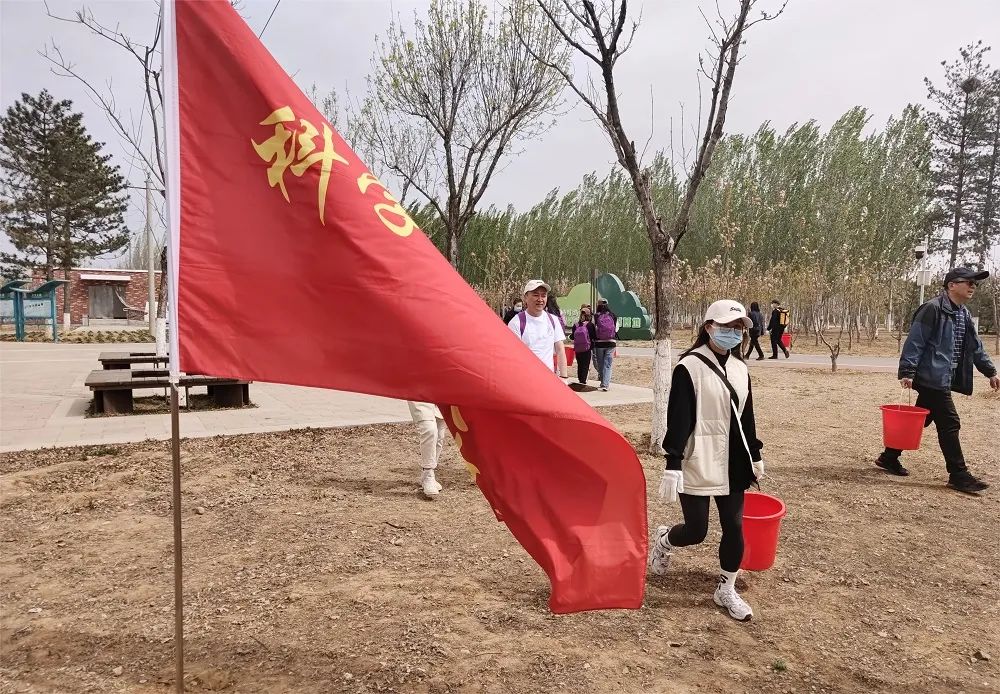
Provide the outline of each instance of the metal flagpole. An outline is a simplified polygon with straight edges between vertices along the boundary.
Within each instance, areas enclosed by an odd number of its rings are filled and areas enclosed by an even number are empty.
[[[174,592],[175,692],[182,694],[184,690],[183,573],[180,446],[179,427],[179,373],[178,302],[180,219],[180,175],[179,110],[176,23],[174,0],[164,0],[161,4],[161,20],[163,24],[163,70],[165,91],[163,96],[165,159],[167,266],[167,323],[169,335],[169,371],[171,414],[173,540],[174,548]]]
[[[179,401],[178,384],[171,379],[170,387],[171,419],[172,477],[173,540],[174,544],[174,584],[175,618],[174,630],[175,646],[175,692],[184,693],[183,616],[183,574],[181,504],[181,483],[179,424]]]

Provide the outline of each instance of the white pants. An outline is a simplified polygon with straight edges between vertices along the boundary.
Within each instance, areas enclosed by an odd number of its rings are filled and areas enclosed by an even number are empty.
[[[436,470],[438,461],[448,429],[444,420],[436,418],[431,420],[420,420],[415,422],[420,440],[421,464],[422,469]]]

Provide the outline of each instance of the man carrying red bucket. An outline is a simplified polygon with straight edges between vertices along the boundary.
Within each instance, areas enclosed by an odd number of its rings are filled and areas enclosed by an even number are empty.
[[[903,387],[916,389],[918,395],[916,406],[929,410],[924,425],[935,423],[949,478],[948,486],[964,493],[978,493],[988,488],[989,484],[977,478],[968,470],[959,439],[960,420],[951,394],[952,390],[970,396],[973,390],[973,366],[989,379],[993,390],[1000,390],[1000,378],[978,335],[965,304],[973,298],[977,284],[989,277],[989,272],[960,267],[947,272],[944,282],[944,291],[937,297],[923,304],[915,314],[899,360],[898,376]],[[887,447],[877,460],[876,465],[891,474],[905,476],[910,474],[900,462],[901,450]]]

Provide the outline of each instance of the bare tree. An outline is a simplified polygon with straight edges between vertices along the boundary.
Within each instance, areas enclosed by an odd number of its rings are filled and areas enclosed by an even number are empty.
[[[730,97],[745,32],[757,23],[774,19],[784,11],[784,4],[774,13],[761,12],[755,19],[750,16],[760,0],[739,0],[735,16],[727,18],[716,3],[717,16],[710,20],[705,16],[711,35],[711,52],[700,59],[701,73],[711,87],[703,134],[687,173],[687,181],[672,219],[664,220],[654,201],[650,183],[651,174],[623,121],[615,78],[615,69],[619,60],[631,47],[640,23],[639,19],[628,21],[628,0],[602,2],[599,10],[592,0],[535,0],[539,7],[566,43],[588,62],[589,69],[585,75],[574,75],[565,67],[548,60],[536,50],[534,56],[559,73],[584,104],[591,110],[610,141],[619,163],[629,176],[650,241],[655,286],[654,405],[651,451],[660,455],[666,428],[666,406],[671,374],[670,330],[671,322],[670,270],[677,246],[687,233],[691,211],[700,185],[704,179],[717,145],[723,135]],[[532,42],[522,34],[521,43],[531,51]]]
[[[127,34],[117,24],[113,26],[98,19],[89,8],[83,7],[71,16],[56,15],[45,1],[46,14],[54,20],[78,25],[100,39],[116,46],[130,56],[139,71],[139,83],[143,96],[140,114],[124,110],[119,104],[110,81],[102,88],[91,78],[83,74],[54,42],[39,53],[52,65],[52,72],[59,76],[71,78],[83,85],[93,101],[104,113],[121,140],[125,154],[134,166],[150,173],[154,188],[159,194],[152,207],[162,226],[166,226],[164,211],[165,189],[163,99],[160,55],[162,34],[162,16],[156,15],[150,40],[145,42]],[[163,299],[163,277],[161,277],[157,303],[159,317],[165,317],[166,303]],[[133,238],[136,247],[145,248],[145,238]]]
[[[162,24],[157,18],[150,42],[145,43],[126,34],[117,25],[113,27],[98,20],[89,8],[79,9],[71,18],[52,13],[46,1],[45,5],[48,16],[56,20],[80,25],[94,35],[121,48],[134,60],[139,71],[143,93],[142,113],[125,112],[118,104],[110,82],[104,89],[96,87],[94,81],[82,74],[56,44],[48,45],[40,54],[51,63],[53,72],[58,75],[75,79],[85,87],[97,106],[101,108],[124,143],[128,156],[143,169],[151,172],[155,185],[162,194],[165,177],[162,150],[163,137],[162,114],[163,95],[159,59]]]
[[[509,13],[491,14],[483,0],[432,0],[426,20],[417,19],[410,34],[395,21],[377,48],[368,82],[370,91],[353,123],[358,127],[352,134],[376,163],[427,199],[445,226],[447,257],[457,267],[461,238],[496,171],[512,153],[517,143],[538,136],[551,125],[551,117],[558,107],[563,86],[561,77],[547,66],[553,65],[565,70],[569,53],[559,36],[529,0],[513,0]],[[533,53],[543,57],[544,64],[535,60]],[[515,38],[515,26],[525,43]]]
[[[112,25],[98,19],[89,8],[83,7],[71,16],[65,16],[54,13],[45,0],[46,14],[54,20],[78,25],[93,35],[124,50],[135,63],[139,72],[138,83],[144,97],[140,113],[122,109],[110,81],[101,88],[98,82],[80,72],[73,61],[54,42],[39,53],[52,65],[52,72],[59,76],[71,78],[82,84],[94,102],[104,113],[121,140],[126,155],[134,165],[150,173],[154,188],[160,194],[153,206],[162,226],[166,225],[163,207],[165,191],[163,98],[161,68],[162,13],[151,15],[152,36],[147,43],[124,32],[118,24]],[[160,280],[158,308],[159,317],[165,317],[166,303],[163,299],[165,271]],[[135,248],[145,248],[145,238],[137,238]],[[239,0],[230,0],[230,4],[238,11],[242,9]],[[157,244],[164,246],[165,239]]]

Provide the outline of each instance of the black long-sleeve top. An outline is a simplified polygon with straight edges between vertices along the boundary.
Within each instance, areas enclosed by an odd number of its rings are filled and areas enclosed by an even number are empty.
[[[780,324],[780,309],[773,309],[768,323],[767,330],[771,332],[783,332],[785,327]]]
[[[673,372],[670,394],[668,399],[667,430],[663,443],[668,469],[681,471],[684,453],[696,424],[696,393],[688,369],[678,363]],[[729,479],[731,488],[746,489],[757,481],[752,470],[751,461],[761,460],[762,443],[757,437],[753,404],[752,390],[750,388],[744,408],[738,423],[735,413],[731,413],[729,445]],[[724,371],[730,354],[720,355],[712,351]],[[749,457],[740,436],[740,425],[751,452]]]

